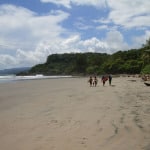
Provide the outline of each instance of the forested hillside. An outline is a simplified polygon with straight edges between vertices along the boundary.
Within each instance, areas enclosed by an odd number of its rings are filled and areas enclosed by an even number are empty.
[[[53,54],[49,56],[48,57],[46,63],[42,64],[39,64],[31,68],[32,69],[26,73],[29,74],[34,74],[55,75],[76,75],[103,74],[109,74],[107,73],[116,74],[124,74],[122,73],[135,74],[143,73],[145,74],[150,73],[150,39],[146,41],[146,44],[143,44],[142,48],[138,49],[134,49],[126,51],[119,51],[111,55],[104,53],[80,53],[60,54]]]

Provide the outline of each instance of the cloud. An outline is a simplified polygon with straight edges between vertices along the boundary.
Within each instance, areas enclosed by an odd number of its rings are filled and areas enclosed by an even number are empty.
[[[109,14],[108,20],[106,21],[111,22],[112,22],[117,25],[120,25],[127,28],[138,27],[144,27],[142,26],[149,27],[150,25],[150,6],[150,1],[148,0],[140,1],[142,0],[133,0],[135,1],[127,0],[118,1],[114,0],[108,0],[107,2],[108,6],[111,10]]]
[[[142,46],[142,45],[146,43],[146,39],[147,41],[150,37],[150,30],[146,30],[144,34],[141,36],[136,36],[132,37],[133,47],[137,48]]]
[[[18,65],[18,59],[17,61],[16,57],[6,54],[0,54],[0,61],[1,59],[0,64],[0,69],[1,69],[13,68]]]
[[[0,69],[15,67],[30,66],[40,63],[44,63],[46,60],[48,55],[56,53],[84,52],[92,52],[109,53],[113,53],[119,50],[125,50],[134,47],[140,46],[150,37],[150,33],[149,29],[150,23],[149,19],[150,12],[149,8],[150,4],[149,0],[142,1],[138,0],[131,1],[127,0],[118,1],[114,0],[81,0],[41,0],[41,2],[49,2],[64,6],[70,9],[75,5],[88,5],[96,7],[110,8],[107,18],[99,18],[93,22],[98,26],[87,25],[86,20],[78,17],[75,25],[76,29],[84,30],[84,31],[89,29],[105,30],[105,37],[101,38],[95,37],[91,37],[88,39],[82,39],[80,33],[70,32],[62,26],[62,22],[68,18],[70,14],[60,10],[52,10],[46,14],[39,14],[25,8],[12,5],[0,5],[0,31],[1,35],[0,40]],[[129,28],[141,29],[146,30],[144,34],[140,36],[136,36],[132,37],[133,45],[128,45],[123,35],[119,29],[120,26],[128,29]]]
[[[132,0],[134,1],[128,0],[123,0],[119,1],[115,0],[41,0],[41,2],[53,3],[57,5],[60,5],[71,9],[72,5],[75,5],[80,6],[78,5],[85,6],[92,6],[99,9],[100,8],[104,8],[104,9],[108,8],[109,9],[109,13],[108,18],[101,18],[100,17],[99,22],[108,24],[109,23],[114,23],[115,25],[119,25],[125,27],[125,28],[142,27],[149,27],[150,25],[150,2],[149,0],[143,0],[145,1],[139,0]]]
[[[67,8],[71,8],[70,3],[71,3],[70,0],[41,0],[41,2],[46,3],[53,3],[57,5],[61,5]]]
[[[84,21],[84,18],[80,17],[78,18],[77,19],[77,20],[74,24],[75,28],[79,29],[80,30],[86,30],[91,29],[94,27],[92,25],[88,25],[88,23],[85,19]]]
[[[63,53],[82,52],[80,53],[87,52],[102,52],[100,53],[106,52],[108,47],[107,43],[100,40],[95,37],[91,38],[92,39],[82,40],[80,36],[81,35],[74,35],[72,36],[71,36],[65,39],[55,41],[54,43],[48,42],[44,44],[49,54],[58,53]],[[39,47],[39,51],[43,50],[43,47],[41,47],[41,50]]]
[[[99,30],[108,30],[110,28],[106,25],[99,25],[101,26],[97,26],[96,29]]]
[[[45,15],[39,15],[27,9],[21,7],[17,7],[12,5],[4,5],[0,7],[0,31],[1,35],[0,42],[2,45],[6,45],[8,47],[2,47],[4,52],[5,49],[10,49],[4,53],[0,53],[1,62],[0,67],[1,69],[6,68],[28,66],[32,66],[39,63],[44,63],[46,60],[48,55],[56,53],[84,52],[90,52],[111,53],[116,51],[121,48],[125,48],[128,46],[122,41],[124,40],[122,34],[118,31],[114,31],[108,32],[106,37],[102,40],[95,37],[90,38],[85,40],[81,39],[81,35],[78,33],[72,33],[71,35],[69,32],[66,38],[61,37],[61,34],[66,34],[67,30],[63,28],[60,24],[63,21],[70,15],[66,13],[61,11],[52,11]]]
[[[57,5],[61,5],[67,8],[71,8],[73,4],[74,5],[79,5],[83,6],[86,5],[84,6],[88,5],[87,6],[102,7],[106,7],[107,3],[106,4],[106,0],[41,0],[41,2],[46,3],[52,3]]]
[[[19,49],[16,52],[15,56],[3,55],[0,55],[0,57],[2,56],[1,67],[6,64],[10,67],[15,65],[18,66],[31,66],[40,63],[44,63],[46,60],[48,55],[57,53],[61,53],[82,52],[80,53],[87,52],[92,52],[107,53],[111,54],[118,51],[119,50],[127,50],[136,45],[129,46],[125,41],[124,37],[123,36],[120,32],[116,30],[111,30],[113,31],[108,31],[105,38],[101,39],[94,37],[91,38],[86,40],[82,40],[79,34],[77,35],[73,35],[65,39],[60,38],[52,42],[50,41],[44,41],[38,44],[36,49],[33,51],[26,51]],[[150,31],[146,31],[145,34],[140,37],[134,37],[133,41],[136,43],[138,42],[142,44],[146,42],[145,41],[150,35]]]
[[[52,42],[58,40],[60,37],[60,35],[67,32],[65,29],[60,26],[60,23],[64,20],[68,18],[69,14],[62,11],[56,10],[58,11],[52,11],[45,15],[39,15],[25,8],[12,5],[1,5],[0,8],[0,31],[1,35],[0,40],[0,49],[3,53],[0,52],[0,57],[3,62],[2,64],[1,62],[1,68],[5,68],[10,67],[13,65],[17,66],[15,67],[22,66],[27,66],[35,64],[43,61],[45,54],[46,53],[42,54],[42,50],[40,53],[37,48],[41,45],[39,44],[45,42],[43,41],[48,41]],[[8,59],[12,63],[6,63]]]
[[[111,30],[113,31],[110,31],[107,33],[105,41],[106,41],[109,46],[110,50],[109,48],[109,53],[113,53],[119,50],[126,50],[130,48],[129,46],[125,41],[123,36],[120,32],[116,30]]]
[[[56,53],[62,53],[81,52],[90,52],[111,53],[115,52],[120,48],[125,47],[127,46],[123,43],[123,39],[122,34],[116,31],[112,32],[113,31],[109,32],[108,33],[105,39],[102,40],[95,37],[89,38],[91,39],[83,40],[81,39],[80,35],[74,35],[69,37],[65,39],[58,39],[52,42],[48,41],[46,42],[42,42],[37,45],[37,48],[33,51],[27,51],[20,49],[17,50],[15,55],[14,56],[10,56],[8,55],[3,57],[2,62],[3,60],[3,64],[0,66],[8,64],[7,65],[8,67],[17,66],[31,66],[36,64],[45,62],[48,55]],[[8,60],[11,63],[7,64]],[[114,36],[113,37],[113,38],[110,37]],[[2,56],[1,54],[0,57]]]
[[[122,34],[119,31],[115,30],[113,31],[111,31],[107,32],[107,34],[105,38],[101,39],[99,39],[95,37],[90,38],[85,40],[81,39],[81,37],[78,33],[78,35],[74,35],[69,37],[68,38],[56,41],[53,43],[48,42],[44,44],[48,53],[52,53],[50,54],[57,53],[63,53],[80,52],[93,52],[108,53],[112,53],[117,51],[123,49],[125,50],[129,48],[128,44],[124,42],[124,38]],[[44,48],[42,47],[41,47],[42,49]]]
[[[123,0],[119,1],[113,0],[106,0],[106,2],[104,2],[108,5],[105,5],[109,10],[108,16],[104,18],[100,18],[93,21],[93,22],[98,23],[104,25],[112,24],[121,26],[121,27],[130,29],[131,28],[136,28],[134,27],[141,29],[144,27],[149,28],[150,26],[150,6],[150,1],[148,0],[140,1],[142,0],[133,0],[135,1],[127,0]]]
[[[92,6],[100,8],[101,7],[106,7],[107,3],[106,4],[106,0],[81,0],[83,1],[79,0],[70,0],[73,4],[78,5],[85,5]]]
[[[84,48],[83,51],[86,52],[86,51],[91,52],[95,52],[106,53],[108,50],[108,44],[106,42],[96,38],[97,37],[93,37],[93,38],[83,41],[80,42],[80,45],[81,43]]]
[[[60,26],[59,23],[66,19],[68,16],[68,14],[64,12],[60,11],[53,11],[49,12],[49,14],[41,16],[27,9],[21,7],[17,7],[12,5],[2,5],[0,8],[0,29],[1,37],[3,37],[3,44],[5,45],[4,41],[8,42],[12,45],[16,45],[16,49],[24,47],[26,45],[28,45],[27,48],[35,47],[36,43],[37,43],[42,40],[47,39],[54,39],[58,37],[61,33],[65,32],[65,29]]]

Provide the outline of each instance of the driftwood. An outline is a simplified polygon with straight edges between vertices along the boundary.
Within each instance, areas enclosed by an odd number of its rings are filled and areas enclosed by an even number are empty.
[[[150,86],[150,83],[148,83],[144,82],[144,83],[146,86]]]

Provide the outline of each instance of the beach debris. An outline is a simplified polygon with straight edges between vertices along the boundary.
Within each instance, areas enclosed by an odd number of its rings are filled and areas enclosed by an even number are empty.
[[[145,82],[143,83],[147,86],[150,86],[150,83]]]

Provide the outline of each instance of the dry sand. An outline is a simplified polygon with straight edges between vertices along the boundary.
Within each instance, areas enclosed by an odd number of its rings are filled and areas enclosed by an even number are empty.
[[[21,81],[10,83],[0,83],[0,149],[3,150],[150,150],[150,87],[145,86],[143,82],[138,78],[120,77],[118,78],[113,78],[112,82],[113,86],[109,86],[107,82],[104,88],[99,78],[98,87],[90,87],[87,81],[89,78],[50,79]]]

